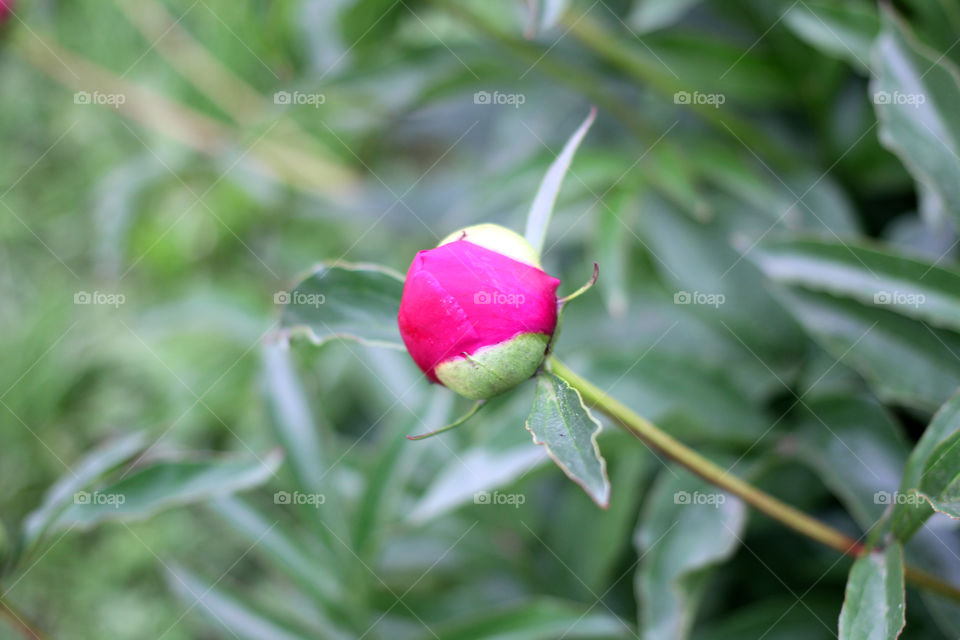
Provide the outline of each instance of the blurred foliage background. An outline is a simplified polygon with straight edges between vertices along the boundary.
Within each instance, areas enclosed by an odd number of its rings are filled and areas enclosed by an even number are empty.
[[[405,354],[342,343],[280,351],[264,345],[277,325],[276,295],[319,260],[373,261],[403,272],[414,254],[460,226],[488,220],[519,229],[543,173],[592,104],[600,113],[566,180],[546,245],[543,264],[572,290],[600,262],[600,285],[569,310],[557,351],[569,364],[658,425],[776,495],[859,538],[885,511],[873,494],[897,489],[907,454],[934,412],[960,384],[957,322],[888,308],[857,287],[857,270],[877,268],[874,253],[908,254],[946,280],[955,270],[960,133],[957,120],[960,2],[904,0],[881,9],[873,2],[810,0],[665,1],[181,0],[21,1],[0,30],[0,434],[0,516],[7,559],[0,594],[54,637],[71,638],[558,638],[562,637],[835,638],[849,562],[730,501],[722,508],[678,510],[673,492],[710,490],[612,427],[600,436],[613,482],[612,508],[602,513],[551,465],[523,428],[532,388],[502,398],[465,428],[431,441],[408,444],[403,435],[439,427],[464,409],[447,391],[427,386]],[[140,519],[58,531],[32,554],[15,559],[17,532],[57,479],[71,474],[87,452],[129,432],[146,432],[149,460],[224,452],[258,456],[283,445],[288,461],[261,489]],[[911,560],[960,585],[960,536],[950,520],[936,516],[907,547]],[[943,601],[908,592],[906,638],[958,637],[960,615]],[[322,491],[322,506],[276,504],[275,492]],[[474,504],[482,489],[525,497],[522,506]],[[682,304],[682,292],[724,296],[720,305]],[[122,296],[122,304],[82,304],[82,294]],[[815,247],[777,245],[812,236]],[[891,280],[911,292],[908,273]]]

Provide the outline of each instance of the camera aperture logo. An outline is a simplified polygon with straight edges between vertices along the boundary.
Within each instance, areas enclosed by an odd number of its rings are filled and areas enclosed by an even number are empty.
[[[692,292],[684,291],[679,291],[674,293],[674,304],[685,305],[697,305],[712,306],[716,308],[725,303],[725,295],[718,293],[705,293],[697,291]]]
[[[674,492],[674,504],[681,505],[708,505],[717,508],[726,503],[726,495],[721,492],[702,492],[698,491],[690,492],[683,490]]]
[[[881,490],[874,493],[874,503],[880,505],[904,504],[915,506],[925,504],[926,500],[921,495],[915,491],[910,491],[903,493],[898,491],[890,492]]]
[[[97,291],[91,292],[83,291],[79,291],[74,293],[74,304],[79,305],[103,305],[112,306],[116,308],[125,303],[125,295],[118,293],[103,292]]]
[[[877,291],[874,295],[874,304],[879,305],[910,306],[917,308],[926,303],[926,295],[914,293],[897,291]]]
[[[318,293],[307,293],[300,291],[279,291],[274,294],[274,303],[280,305],[312,306],[316,308],[325,303],[325,295]]]
[[[326,98],[324,94],[320,93],[309,93],[297,91],[290,92],[288,91],[278,91],[274,93],[274,104],[279,105],[308,105],[318,109],[322,105],[326,103]]]
[[[85,91],[79,91],[74,94],[74,104],[83,105],[90,105],[109,106],[117,109],[126,102],[126,98],[125,94],[119,93],[106,93],[98,91],[91,92]]]
[[[274,503],[280,505],[307,505],[316,508],[325,503],[325,494],[319,493],[305,493],[298,491],[291,492],[283,491],[277,491],[274,495]]]
[[[96,491],[92,492],[84,491],[79,491],[74,494],[73,500],[74,504],[81,505],[103,505],[110,506],[117,509],[126,502],[126,498],[124,494],[114,493],[103,493]]]
[[[474,504],[483,505],[510,505],[518,508],[525,503],[526,499],[525,495],[521,493],[504,493],[497,491],[492,492],[483,490],[474,493]]]
[[[726,102],[725,94],[719,93],[704,93],[697,91],[690,92],[686,91],[679,91],[674,94],[673,98],[674,104],[687,105],[710,105],[717,109]]]
[[[521,93],[502,93],[498,91],[491,92],[485,91],[478,91],[474,93],[474,103],[480,105],[509,105],[518,108],[525,103],[526,99],[525,95]]]
[[[480,291],[474,294],[474,303],[480,305],[504,305],[518,307],[526,302],[524,294],[507,294],[500,292],[494,292]]]
[[[917,108],[926,102],[926,98],[925,94],[919,93],[903,93],[899,91],[887,92],[889,91],[878,91],[873,94],[873,102],[878,105],[903,105],[910,106]]]

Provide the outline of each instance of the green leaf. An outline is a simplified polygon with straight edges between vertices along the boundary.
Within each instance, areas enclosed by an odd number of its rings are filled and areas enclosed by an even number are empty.
[[[127,461],[145,449],[148,443],[144,433],[138,432],[104,444],[95,449],[78,462],[69,473],[52,485],[45,495],[42,504],[24,518],[22,546],[28,550],[44,533],[63,511],[73,502],[75,493],[86,488],[98,480],[105,474]]]
[[[580,126],[568,140],[560,153],[552,163],[541,183],[530,210],[528,214],[525,231],[525,237],[538,253],[542,252],[547,230],[556,200],[564,179],[578,147],[596,118],[596,108],[594,107]]]
[[[544,445],[549,455],[568,477],[581,486],[598,505],[604,508],[608,507],[610,495],[610,483],[606,473],[606,463],[600,452],[596,439],[601,429],[601,425],[585,406],[578,391],[560,377],[544,372],[537,376],[536,396],[526,426],[531,433],[535,444]]]
[[[896,640],[905,626],[905,599],[902,549],[899,543],[893,543],[883,551],[875,551],[858,558],[851,569],[846,588],[845,598],[839,621],[839,640]]]
[[[696,5],[701,0],[639,0],[635,7],[627,19],[628,23],[639,32],[643,33],[670,26],[678,21]]]
[[[893,530],[898,539],[905,542],[920,528],[932,512],[927,504],[909,498],[916,495],[925,486],[935,494],[939,493],[932,484],[925,485],[928,468],[938,464],[941,455],[952,453],[952,448],[940,449],[949,442],[955,442],[960,435],[960,391],[951,397],[937,412],[912,451],[905,466],[900,488],[902,499],[895,504],[893,514]],[[938,476],[936,484],[942,487],[949,485],[949,479]],[[939,467],[938,474],[942,471],[944,467]]]
[[[611,482],[611,495],[617,496],[606,511],[598,511],[594,503],[582,492],[568,491],[556,496],[549,515],[550,526],[544,537],[544,543],[565,561],[551,568],[556,577],[550,583],[559,585],[566,579],[587,598],[592,590],[596,594],[603,593],[623,572],[620,563],[629,550],[631,534],[635,527],[637,510],[655,470],[661,467],[659,459],[642,445],[638,448],[634,437],[620,430],[602,433],[603,444],[607,452],[608,470]]]
[[[960,518],[960,429],[939,444],[931,454],[926,463],[920,485],[920,491],[936,511],[943,513],[953,518]]]
[[[802,238],[763,241],[746,254],[773,280],[852,298],[861,302],[927,321],[936,326],[960,330],[960,271],[916,258],[898,254],[888,249],[842,241]]]
[[[423,496],[409,511],[407,518],[411,524],[418,525],[434,519],[474,499],[477,493],[493,490],[506,485],[536,467],[546,462],[546,457],[540,449],[530,447],[529,443],[503,451],[493,451],[483,448],[478,448],[459,453],[437,475]],[[464,468],[469,469],[469,473],[464,473]]]
[[[75,493],[73,502],[65,509],[51,526],[51,530],[87,529],[106,521],[130,521],[144,519],[166,508],[203,501],[260,485],[274,475],[283,458],[282,451],[272,451],[264,459],[236,458],[212,458],[196,460],[161,461],[136,471],[113,483],[93,490]]]
[[[928,49],[914,38],[890,11],[884,11],[881,32],[873,48],[874,77],[871,83],[871,92],[878,118],[880,141],[898,156],[915,179],[936,195],[955,216],[955,222],[960,219],[960,111],[956,107],[960,102],[960,73],[944,55]]]
[[[339,601],[341,595],[338,580],[328,567],[317,561],[315,555],[294,540],[272,519],[267,517],[238,498],[231,496],[210,502],[210,508],[239,534],[247,545],[254,546],[256,553],[262,554],[271,560],[273,566],[279,567],[283,572],[305,588],[322,602],[335,603]]]
[[[803,406],[797,408],[799,415],[796,429],[784,444],[787,450],[794,451],[797,458],[813,470],[844,505],[864,531],[870,530],[880,519],[897,490],[909,448],[894,419],[873,397],[842,394],[815,398],[805,397]]]
[[[868,72],[870,64],[870,50],[879,29],[879,19],[874,9],[868,5],[855,2],[833,2],[825,0],[806,0],[805,2],[795,3],[783,14],[783,23],[800,38],[817,49],[830,56],[846,60],[864,72]]]
[[[404,349],[397,325],[397,319],[404,280],[401,274],[380,265],[338,262],[333,264],[320,264],[290,291],[280,291],[275,294],[275,301],[283,306],[280,323],[283,336],[304,335],[318,346],[331,339],[350,339],[367,345]]]
[[[671,466],[662,472],[649,495],[635,534],[635,545],[641,560],[635,576],[635,590],[637,595],[642,636],[646,640],[679,640],[687,636],[711,575],[709,569],[731,557],[739,546],[746,520],[746,509],[742,502],[676,466]]]
[[[215,582],[210,583],[178,565],[166,569],[166,581],[169,587],[190,609],[204,614],[210,623],[228,632],[230,636],[242,640],[305,640],[314,636],[290,628],[286,625],[257,611],[254,606],[227,592]],[[332,629],[327,629],[324,638],[346,638],[343,634]]]
[[[632,636],[632,631],[626,623],[600,607],[588,608],[583,605],[545,598],[540,598],[502,609],[468,614],[465,618],[434,626],[435,635],[440,638],[455,638],[459,640],[555,640],[559,638],[581,639],[588,638],[622,638],[625,633]]]
[[[825,294],[796,289],[782,292],[780,299],[816,340],[838,361],[859,371],[883,399],[912,407],[931,411],[948,399],[960,384],[960,362],[955,354],[960,354],[960,338],[955,334],[928,327],[919,322],[889,311],[868,307],[849,300],[835,298]]]

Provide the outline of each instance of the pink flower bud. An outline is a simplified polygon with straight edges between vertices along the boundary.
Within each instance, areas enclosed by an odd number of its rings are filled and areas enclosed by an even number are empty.
[[[9,18],[13,8],[14,0],[0,0],[0,25],[4,22]]]
[[[437,248],[419,252],[408,270],[398,318],[400,333],[410,355],[431,381],[443,384],[459,394],[473,399],[490,398],[514,387],[533,375],[541,364],[557,323],[556,289],[561,282],[541,270],[536,250],[518,234],[497,225],[485,224],[466,228],[446,238]]]

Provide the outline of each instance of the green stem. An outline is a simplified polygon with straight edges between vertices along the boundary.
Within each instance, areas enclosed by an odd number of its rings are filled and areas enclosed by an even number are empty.
[[[0,617],[4,618],[18,631],[29,640],[47,640],[47,636],[41,632],[29,621],[27,617],[13,608],[9,603],[0,597]]]
[[[846,555],[857,556],[865,551],[865,546],[851,537],[755,487],[729,472],[680,442],[605,393],[593,384],[575,373],[554,357],[550,357],[549,363],[551,370],[580,392],[585,402],[608,416],[627,431],[705,480],[739,497],[759,511],[799,533]],[[905,570],[906,579],[915,586],[931,591],[960,603],[960,590],[930,574],[909,566]]]

